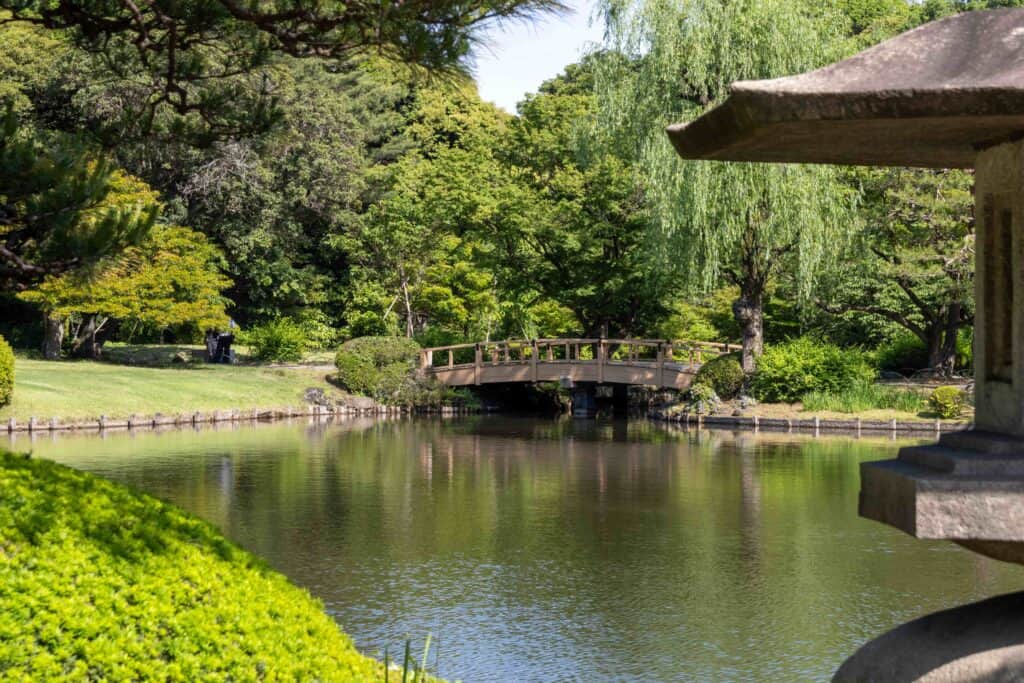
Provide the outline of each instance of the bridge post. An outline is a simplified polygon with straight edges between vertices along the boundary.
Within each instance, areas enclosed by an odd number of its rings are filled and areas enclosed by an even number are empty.
[[[656,350],[657,366],[657,373],[656,371],[657,383],[660,390],[664,385],[664,342],[659,342]]]
[[[538,380],[538,361],[539,349],[537,341],[535,339],[530,341],[531,345],[530,363],[531,371],[531,379],[535,384]]]
[[[421,353],[421,369],[427,369],[433,366],[433,349],[424,349]]]
[[[482,351],[481,345],[478,342],[475,346],[474,363],[474,381],[475,385],[481,385],[481,380],[480,376],[483,362]]]
[[[604,372],[606,353],[606,342],[602,337],[598,343],[597,353],[598,371],[598,383],[604,384]]]

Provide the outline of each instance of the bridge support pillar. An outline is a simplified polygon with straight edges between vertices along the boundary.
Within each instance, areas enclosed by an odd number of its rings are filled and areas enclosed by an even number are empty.
[[[617,417],[627,416],[629,411],[629,386],[622,384],[614,384],[612,387],[612,406],[613,414]]]
[[[597,384],[589,383],[575,383],[572,389],[572,416],[575,418],[594,418],[597,414]]]

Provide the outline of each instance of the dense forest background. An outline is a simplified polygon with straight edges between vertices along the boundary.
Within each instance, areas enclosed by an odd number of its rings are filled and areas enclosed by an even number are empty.
[[[353,336],[403,334],[430,345],[511,337],[608,336],[742,341],[755,354],[763,343],[809,335],[843,346],[874,348],[892,369],[934,368],[946,372],[970,363],[973,243],[970,173],[900,169],[745,168],[714,172],[664,156],[663,125],[695,115],[724,96],[731,79],[782,75],[827,63],[927,21],[961,11],[1021,4],[1017,2],[870,0],[795,1],[701,0],[666,9],[662,3],[606,1],[600,10],[608,28],[605,44],[521,101],[514,116],[481,100],[463,62],[451,68],[412,67],[386,52],[320,55],[280,49],[235,64],[237,36],[216,37],[175,70],[124,41],[90,39],[88,23],[56,26],[0,14],[0,279],[0,333],[19,348],[97,357],[105,340],[194,342],[233,319],[243,331],[281,323],[298,328],[311,347],[327,348]],[[716,15],[729,30],[715,30]]]

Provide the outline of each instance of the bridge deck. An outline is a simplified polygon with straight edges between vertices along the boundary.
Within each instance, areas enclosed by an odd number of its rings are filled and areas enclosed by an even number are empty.
[[[485,342],[424,349],[421,358],[422,369],[448,386],[463,386],[502,383],[565,381],[655,386],[682,390],[687,388],[704,360],[737,349],[736,345],[701,342],[661,340],[571,339],[541,339]],[[437,365],[434,360],[439,356],[444,363]]]

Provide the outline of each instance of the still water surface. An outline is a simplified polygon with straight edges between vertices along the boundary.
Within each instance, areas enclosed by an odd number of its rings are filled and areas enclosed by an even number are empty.
[[[587,681],[824,680],[857,645],[903,621],[933,610],[1024,587],[1022,570],[975,556],[950,544],[921,542],[856,516],[859,462],[893,456],[900,443],[878,439],[716,432],[689,433],[644,422],[611,423],[484,418],[453,421],[349,421],[333,425],[281,425],[95,437],[41,437],[30,445],[37,455],[104,475],[172,501],[218,525],[228,536],[316,595],[364,652],[399,651],[406,637],[419,641],[429,632],[440,642],[438,674],[467,681]],[[24,451],[30,444],[24,436],[12,445]]]

